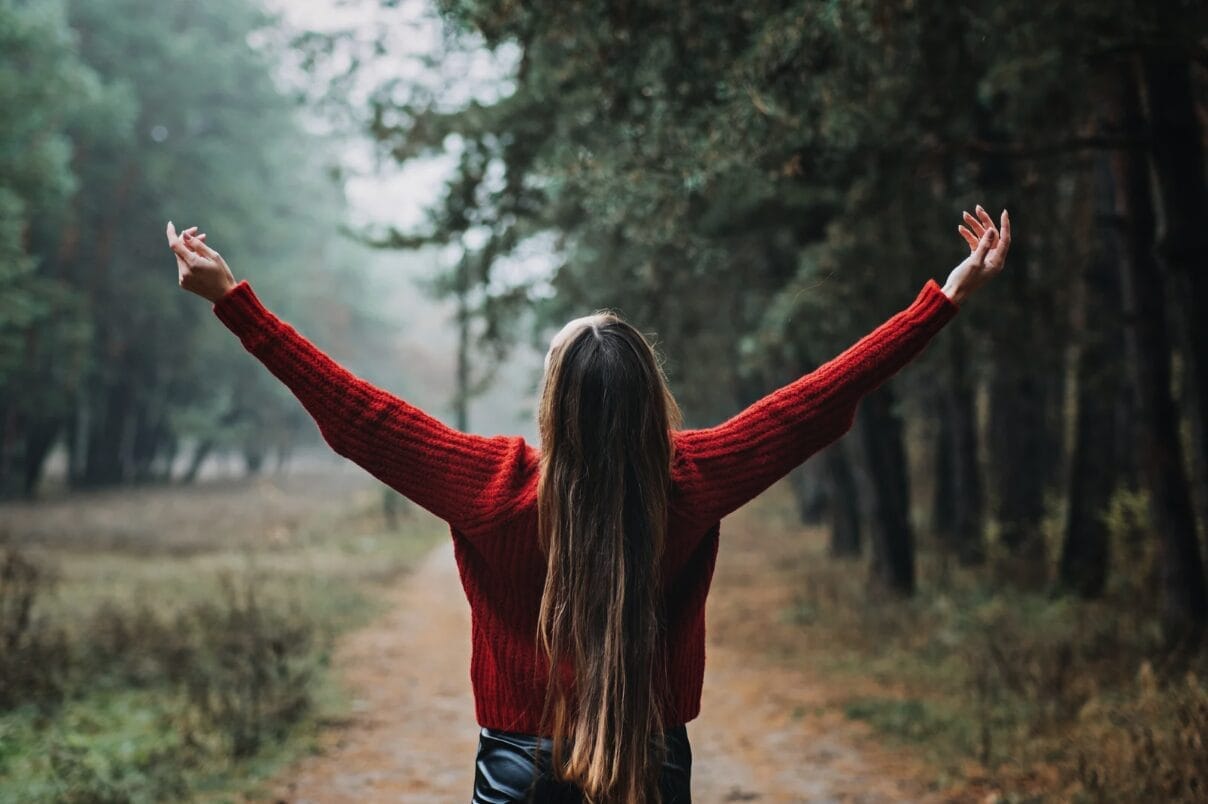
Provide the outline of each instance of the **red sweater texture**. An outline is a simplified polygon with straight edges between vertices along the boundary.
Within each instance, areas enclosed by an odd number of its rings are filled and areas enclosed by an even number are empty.
[[[534,638],[547,563],[536,540],[539,451],[520,436],[482,436],[458,431],[400,398],[345,369],[261,303],[245,279],[213,304],[213,312],[241,341],[242,345],[295,394],[333,450],[449,524],[460,576],[472,614],[472,657],[470,671],[478,724],[501,730],[538,734],[546,677]],[[715,566],[721,520],[851,428],[859,401],[921,352],[959,307],[930,279],[913,302],[829,362],[774,391],[716,427],[675,430],[667,542],[662,569],[668,631],[671,711],[664,713],[667,727],[689,722],[699,714],[705,659],[705,601]]]

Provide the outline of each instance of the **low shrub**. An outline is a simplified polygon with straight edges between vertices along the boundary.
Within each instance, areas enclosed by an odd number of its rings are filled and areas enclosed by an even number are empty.
[[[114,762],[84,747],[57,741],[51,745],[48,758],[51,767],[54,800],[63,804],[129,804],[188,800],[190,793],[188,784],[182,773],[177,752],[172,749],[150,752],[131,761]]]
[[[1098,801],[1148,801],[1187,802],[1208,800],[1208,691],[1195,673],[1189,673],[1182,679],[1164,684],[1157,679],[1150,665],[1146,662],[1139,673],[1135,695],[1103,706],[1098,718],[1102,725],[1088,727],[1090,739],[1080,742],[1077,759],[1077,776],[1086,794]]]
[[[44,621],[37,611],[38,598],[52,586],[53,578],[47,569],[31,560],[13,547],[6,547],[0,558],[0,712],[24,704],[51,706],[60,702],[64,696],[71,669],[71,653],[64,630]]]
[[[39,612],[53,574],[12,548],[0,560],[0,713],[7,712],[8,722],[0,721],[0,800],[5,800],[12,772],[23,775],[21,801],[122,802],[181,800],[188,797],[188,769],[242,760],[258,753],[271,741],[284,741],[294,726],[311,712],[332,633],[310,613],[264,578],[250,572],[220,574],[212,592],[177,602],[174,609],[157,610],[144,603],[105,603],[69,622],[57,623]],[[53,717],[34,715],[36,708]]]
[[[189,662],[197,650],[193,634],[186,628],[181,628],[174,618],[164,615],[145,603],[122,605],[106,600],[86,618],[77,642],[81,654],[80,665],[89,669],[89,674],[94,681],[103,681],[113,686],[143,688],[174,679],[173,669]]]
[[[800,586],[787,618],[802,629],[801,645],[809,647],[811,667],[872,681],[879,686],[852,685],[859,692],[844,702],[844,711],[896,739],[922,749],[945,779],[972,777],[987,791],[1065,801],[1208,801],[1208,699],[1202,679],[1208,678],[1208,650],[1171,650],[1164,642],[1155,603],[1128,584],[1117,584],[1096,602],[1058,596],[1047,590],[997,587],[975,572],[956,572],[944,587],[924,587],[911,599],[888,600],[869,592],[863,575],[826,560],[803,560],[793,570]],[[1126,526],[1141,504],[1127,499],[1118,506],[1121,553],[1145,565],[1146,550]]]
[[[229,576],[222,577],[222,595],[217,602],[201,602],[181,611],[177,620],[179,631],[192,635],[192,651],[176,653],[167,669],[169,676],[181,684],[193,709],[207,729],[221,733],[233,759],[254,754],[266,739],[282,740],[288,731],[311,707],[312,683],[324,652],[317,649],[315,625],[292,606],[266,607],[259,601],[255,579],[248,575],[239,583]]]

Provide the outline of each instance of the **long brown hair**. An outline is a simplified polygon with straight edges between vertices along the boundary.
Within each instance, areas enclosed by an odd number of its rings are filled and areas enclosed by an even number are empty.
[[[682,420],[655,352],[645,337],[611,310],[601,310],[550,351],[538,416],[542,447],[538,499],[538,538],[549,559],[536,636],[551,669],[542,720],[553,741],[552,760],[556,777],[577,784],[590,802],[659,801],[658,779],[664,755],[662,710],[666,688],[665,640],[660,567],[666,533],[673,430]]]

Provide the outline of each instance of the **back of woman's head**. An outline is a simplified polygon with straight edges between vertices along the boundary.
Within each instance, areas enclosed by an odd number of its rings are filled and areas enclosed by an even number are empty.
[[[602,311],[569,324],[555,340],[549,354],[538,419],[542,448],[538,502],[540,539],[549,561],[539,620],[538,640],[552,668],[543,719],[554,740],[553,766],[560,777],[580,785],[590,801],[654,801],[658,799],[665,664],[660,562],[666,533],[673,428],[680,425],[680,414],[651,345],[637,330],[610,311]]]

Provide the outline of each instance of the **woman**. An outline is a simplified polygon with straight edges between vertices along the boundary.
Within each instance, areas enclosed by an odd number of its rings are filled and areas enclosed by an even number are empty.
[[[691,753],[684,725],[698,715],[704,665],[704,607],[718,547],[719,521],[851,428],[858,402],[923,350],[969,295],[1002,269],[1010,242],[1009,216],[1001,214],[1001,233],[980,205],[958,230],[972,250],[942,286],[929,279],[913,302],[833,360],[768,395],[717,427],[685,431],[655,353],[641,333],[609,311],[569,322],[550,342],[538,414],[541,451],[518,436],[483,437],[458,431],[343,368],[262,305],[245,279],[237,282],[225,261],[193,227],[178,235],[169,221],[166,234],[177,261],[180,286],[213,302],[213,311],[251,353],[296,394],[333,450],[449,523],[461,580],[472,611],[471,677],[480,732],[473,801],[690,802]]]

